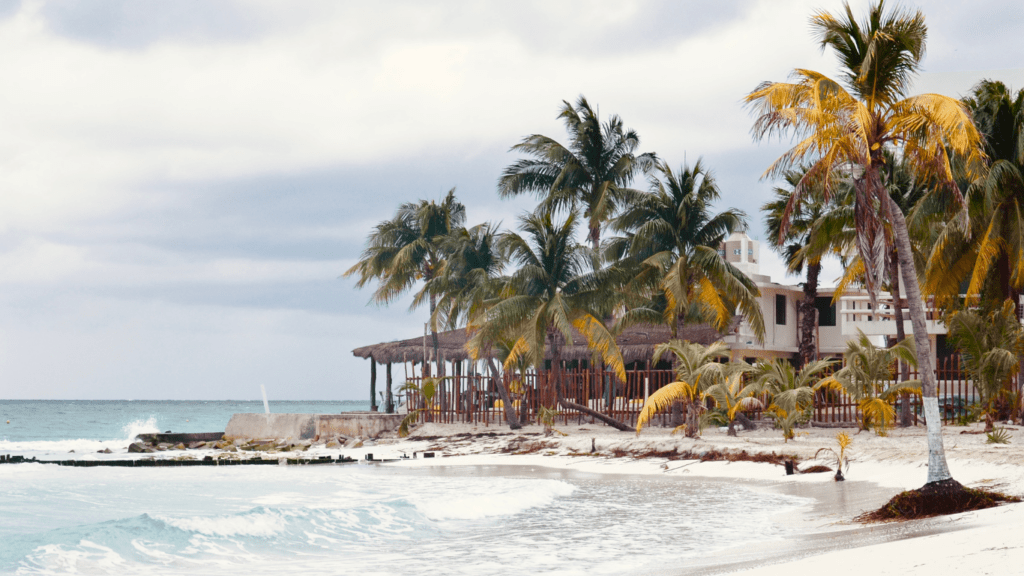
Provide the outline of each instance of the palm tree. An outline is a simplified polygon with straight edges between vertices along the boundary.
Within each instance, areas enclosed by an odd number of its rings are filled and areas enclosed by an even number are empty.
[[[586,271],[589,267],[589,250],[575,242],[576,218],[573,213],[561,224],[555,224],[550,212],[527,214],[520,218],[520,227],[527,237],[511,232],[501,238],[502,249],[519,268],[507,279],[498,301],[488,308],[485,319],[467,345],[476,357],[491,343],[506,340],[515,342],[505,361],[505,369],[510,369],[522,358],[539,370],[544,367],[546,356],[550,354],[551,374],[559,405],[587,414],[620,430],[629,430],[628,426],[594,410],[565,398],[562,389],[562,348],[564,344],[573,345],[573,328],[583,334],[594,353],[615,370],[621,380],[626,380],[623,360],[613,337],[601,320],[613,307],[615,294],[604,286],[608,271]]]
[[[676,173],[665,162],[656,165],[661,178],[652,177],[648,192],[629,192],[626,208],[614,223],[614,228],[626,235],[610,241],[607,251],[611,260],[624,260],[619,265],[629,270],[632,278],[625,286],[625,293],[639,297],[639,305],[631,307],[622,320],[622,325],[643,322],[669,324],[674,338],[681,322],[709,322],[719,330],[726,330],[738,307],[761,340],[764,336],[764,321],[758,299],[760,293],[753,281],[721,256],[719,249],[724,239],[732,232],[744,228],[745,214],[735,208],[713,214],[711,205],[720,198],[720,191],[712,175],[699,159],[692,168],[685,165]]]
[[[601,124],[597,112],[581,94],[575,106],[564,100],[559,116],[563,120],[570,139],[568,145],[563,145],[551,138],[538,134],[530,135],[511,149],[532,157],[519,160],[506,168],[498,183],[499,196],[507,198],[530,192],[542,196],[545,208],[551,210],[566,209],[574,211],[582,205],[589,230],[589,238],[595,254],[599,251],[601,227],[620,207],[623,192],[637,173],[648,170],[657,159],[653,153],[635,154],[641,140],[634,130],[625,128],[620,117],[613,114],[605,124]]]
[[[895,240],[908,299],[918,357],[922,366],[925,415],[928,429],[929,459],[927,484],[943,482],[953,490],[959,487],[948,471],[942,442],[936,383],[924,309],[905,218],[888,194],[882,179],[886,148],[898,150],[919,181],[932,181],[962,202],[952,174],[950,152],[960,157],[967,170],[974,173],[984,158],[979,135],[966,109],[956,99],[935,94],[904,97],[923,56],[927,31],[922,13],[902,10],[885,11],[883,0],[878,0],[862,23],[857,23],[847,2],[844,13],[838,17],[819,11],[810,18],[822,49],[831,48],[839,57],[845,86],[819,73],[801,69],[793,71],[794,83],[764,83],[745,98],[758,115],[753,131],[755,139],[792,133],[803,139],[770,166],[764,176],[777,176],[807,160],[814,162],[790,200],[797,203],[810,182],[843,168],[854,177],[857,248],[864,262],[866,284],[874,300],[884,266],[885,237]],[[825,178],[824,196],[830,195],[829,180]]]
[[[774,417],[777,426],[782,429],[785,441],[794,438],[793,428],[797,423],[808,420],[814,405],[816,385],[823,371],[835,364],[830,360],[817,360],[804,364],[799,371],[788,361],[779,358],[764,362],[759,362],[751,372],[750,377],[756,384],[758,393],[767,393],[771,398],[768,410]]]
[[[866,430],[873,428],[878,435],[884,436],[895,417],[894,403],[902,395],[910,393],[920,393],[920,380],[906,380],[893,383],[895,362],[899,360],[916,367],[918,360],[911,340],[904,340],[888,348],[877,346],[860,330],[858,337],[848,341],[844,357],[847,364],[831,377],[821,383],[821,387],[841,388],[857,403],[861,413],[861,429]]]
[[[986,314],[973,310],[958,311],[948,318],[950,341],[958,347],[972,381],[979,392],[985,412],[986,432],[993,430],[995,402],[1006,384],[1019,366],[1019,355],[1024,349],[1024,329],[1018,319],[1013,302],[1006,300],[1002,307]]]
[[[969,231],[954,225],[945,226],[929,258],[926,288],[948,300],[960,294],[962,281],[969,277],[968,296],[979,297],[994,307],[1007,298],[1017,305],[1024,285],[1024,267],[1019,256],[1024,248],[1024,89],[1014,93],[1001,82],[985,80],[974,87],[970,96],[964,100],[985,140],[985,150],[992,163],[985,174],[971,182],[966,194],[966,215],[971,225]]]
[[[706,391],[706,395],[714,400],[716,405],[723,410],[727,421],[727,435],[736,436],[735,422],[740,412],[744,410],[759,409],[763,407],[761,402],[755,395],[759,389],[757,382],[745,382],[743,378],[744,369],[735,372],[724,380],[710,386]]]
[[[464,228],[456,229],[444,238],[442,248],[447,256],[439,273],[425,283],[424,287],[414,300],[414,305],[425,298],[434,297],[437,303],[431,318],[431,325],[454,329],[464,324],[468,331],[473,331],[482,320],[487,308],[499,295],[503,279],[501,275],[506,259],[499,248],[499,237],[496,224],[486,223],[468,229]],[[508,390],[501,378],[491,354],[485,354],[492,381],[502,401],[507,423],[512,430],[521,429],[521,424]]]
[[[814,361],[817,355],[814,339],[817,320],[815,301],[817,297],[822,258],[838,245],[837,238],[831,234],[820,233],[822,219],[837,208],[833,199],[827,201],[819,195],[805,195],[800,202],[791,205],[790,199],[809,168],[805,166],[785,172],[784,177],[787,187],[774,187],[774,200],[763,205],[761,209],[765,214],[765,224],[769,246],[786,258],[789,272],[800,273],[806,266],[806,275],[803,287],[804,298],[798,305],[801,320],[798,350],[801,365]]]
[[[638,417],[636,432],[638,436],[642,428],[655,414],[680,401],[686,405],[686,420],[684,425],[676,427],[673,434],[683,428],[687,437],[698,437],[702,423],[700,419],[704,409],[703,401],[709,388],[724,381],[740,368],[736,364],[719,362],[728,356],[728,346],[720,340],[708,346],[685,341],[671,340],[656,346],[653,361],[657,363],[664,354],[671,353],[674,357],[676,381],[659,389],[648,397]]]
[[[344,276],[358,275],[356,286],[361,288],[374,279],[379,283],[370,301],[379,305],[389,304],[411,289],[421,279],[426,287],[441,271],[447,257],[446,240],[453,231],[462,226],[465,219],[465,207],[455,199],[453,187],[440,202],[422,200],[417,203],[405,203],[400,206],[394,218],[380,223],[368,237],[367,244],[358,262],[345,272]],[[437,302],[437,294],[421,291],[413,301],[412,309],[423,301],[423,293],[428,295],[431,316],[433,317]],[[435,359],[443,372],[439,356],[436,323],[432,322],[431,333]]]

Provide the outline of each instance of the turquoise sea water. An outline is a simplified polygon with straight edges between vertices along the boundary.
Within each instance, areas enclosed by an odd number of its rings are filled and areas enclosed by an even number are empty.
[[[0,464],[0,574],[288,574],[670,574],[719,550],[791,537],[793,530],[772,520],[776,515],[806,505],[808,500],[726,483],[684,477],[599,475],[540,467],[451,466],[422,468],[405,461],[386,465],[359,463],[319,466],[248,466],[180,468],[64,467],[35,463]],[[220,431],[233,412],[261,412],[262,402],[1,402],[0,407],[8,434],[0,439],[0,453],[58,455],[62,458],[123,458],[128,436],[137,430]],[[364,402],[271,403],[272,412],[322,412],[366,409]],[[109,456],[94,454],[97,447],[112,448]],[[52,427],[22,421],[53,420]],[[316,455],[332,452],[316,447]]]
[[[264,413],[263,401],[230,401],[72,400],[0,400],[0,441],[20,442],[31,441],[63,441],[76,439],[103,440],[131,439],[128,434],[146,432],[212,432],[223,431],[233,413]],[[269,405],[273,413],[320,413],[325,414],[369,410],[369,401],[275,401]]]

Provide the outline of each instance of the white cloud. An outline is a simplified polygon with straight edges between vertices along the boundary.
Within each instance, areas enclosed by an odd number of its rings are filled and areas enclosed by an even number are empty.
[[[219,3],[198,17],[185,8],[87,19],[37,0],[0,19],[0,128],[0,317],[17,318],[2,327],[5,381],[30,384],[43,395],[122,396],[137,382],[159,382],[163,390],[227,397],[239,380],[317,381],[332,398],[334,370],[361,375],[365,365],[348,354],[356,345],[415,334],[426,313],[405,314],[403,302],[383,311],[364,308],[368,290],[352,298],[351,280],[340,281],[338,308],[326,314],[293,309],[308,295],[298,287],[333,279],[351,264],[366,232],[395,211],[390,199],[436,198],[453,185],[468,203],[469,223],[500,219],[510,228],[531,198],[502,203],[492,197],[496,155],[532,132],[565,138],[556,114],[561,102],[585,94],[605,115],[616,113],[671,165],[711,156],[727,197],[757,221],[767,184],[756,182],[766,148],[754,148],[741,98],[764,80],[784,80],[795,66],[834,72],[833,60],[814,46],[806,20],[814,8],[839,9],[840,2],[755,0],[717,5],[645,1],[576,4],[542,1],[507,4],[449,3]],[[924,6],[933,28],[922,86],[961,92],[989,67],[1008,68],[1018,45],[1018,4],[994,1],[967,10],[950,1]],[[295,295],[255,305],[167,302],[165,290],[239,292],[242,286],[295,286]],[[330,193],[303,195],[287,182],[323,172],[332,173],[316,185],[335,187],[340,219],[335,223],[318,216]],[[1024,81],[1018,68],[1004,78],[1020,89]],[[55,356],[63,361],[38,373],[32,370]],[[344,181],[348,169],[361,171],[358,185]],[[764,267],[775,276],[783,267],[767,257]],[[303,211],[289,202],[318,201]],[[368,206],[387,206],[368,218]],[[381,189],[398,180],[402,190]],[[823,282],[839,275],[826,269]]]

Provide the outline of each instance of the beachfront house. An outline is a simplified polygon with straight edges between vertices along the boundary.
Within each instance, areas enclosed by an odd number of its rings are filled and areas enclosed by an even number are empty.
[[[764,342],[758,342],[748,322],[742,321],[723,339],[729,344],[734,360],[746,360],[752,363],[762,359],[795,357],[798,351],[799,338],[798,327],[800,321],[797,304],[804,296],[801,284],[780,284],[760,272],[760,243],[743,232],[736,232],[729,237],[720,249],[720,254],[754,281],[760,290],[760,305],[765,323],[766,333]],[[856,337],[859,330],[883,344],[896,338],[895,306],[891,294],[883,292],[879,295],[877,308],[872,308],[869,296],[863,288],[851,287],[834,303],[835,288],[819,288],[815,304],[817,323],[815,342],[819,357],[840,357],[845,350],[847,340]],[[941,320],[941,313],[930,301],[926,304],[928,315],[927,328],[936,357],[941,358],[950,354],[945,341],[946,329]],[[904,326],[906,335],[913,334],[909,313],[904,304]]]

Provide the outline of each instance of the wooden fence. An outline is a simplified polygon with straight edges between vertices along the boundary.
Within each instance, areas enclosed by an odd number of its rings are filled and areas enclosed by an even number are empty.
[[[626,382],[619,381],[613,371],[583,368],[563,370],[564,397],[633,427],[647,397],[674,379],[671,371],[646,368],[626,371]],[[462,375],[447,376],[438,387],[430,409],[426,409],[423,397],[415,392],[409,392],[405,400],[409,406],[422,409],[419,420],[442,423],[459,423],[504,425],[506,420],[504,408],[493,380],[486,375]],[[944,424],[955,423],[967,414],[979,400],[977,392],[961,368],[958,356],[941,359],[936,372],[939,402]],[[502,377],[503,385],[512,393],[513,405],[522,422],[536,422],[540,407],[557,407],[557,402],[550,372],[529,371],[524,374],[505,373]],[[817,393],[811,425],[830,426],[853,425],[859,420],[860,412],[855,401],[842,391],[822,390]],[[556,423],[590,423],[591,417],[574,409],[559,409]],[[914,425],[923,422],[920,397],[911,394],[908,409],[912,411]],[[650,424],[668,426],[672,415],[664,413],[656,416]],[[423,378],[409,377],[407,382],[419,385]],[[757,419],[762,415],[758,411],[750,411],[747,416]],[[910,372],[910,379],[918,378],[917,372]],[[904,408],[897,402],[897,413]]]

